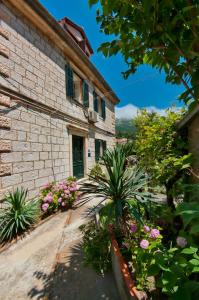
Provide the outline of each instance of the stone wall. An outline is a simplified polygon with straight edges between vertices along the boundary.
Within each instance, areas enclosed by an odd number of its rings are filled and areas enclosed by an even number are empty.
[[[188,140],[189,150],[193,155],[193,161],[192,166],[193,170],[196,175],[196,176],[193,175],[191,176],[192,180],[192,182],[197,183],[199,183],[199,118],[198,114],[191,122],[188,126]],[[198,178],[196,177],[197,176],[198,176]]]
[[[9,58],[4,56],[0,55],[0,64],[4,70],[4,75],[10,79],[7,80],[0,78],[0,82],[9,87],[18,91],[27,96],[50,106],[55,109],[60,110],[74,117],[86,122],[87,120],[85,116],[83,107],[74,101],[67,98],[66,94],[65,71],[65,66],[68,60],[68,58],[48,39],[32,25],[21,15],[13,11],[1,3],[0,4],[0,16],[1,22],[0,27],[7,31],[9,34],[9,41],[0,35],[0,43],[1,47],[4,47],[9,54]],[[106,103],[106,119],[104,122],[101,118],[96,126],[102,129],[115,133],[115,127],[114,104],[107,100]],[[90,92],[90,108],[93,108],[93,87],[90,79],[85,77],[85,75],[78,70],[78,66],[72,65],[79,73],[83,79],[88,81]]]
[[[16,93],[28,98],[30,105],[22,101],[17,101],[14,96],[9,97],[4,93],[0,93],[0,199],[8,190],[12,190],[22,186],[29,189],[29,197],[32,198],[38,195],[41,186],[47,182],[54,180],[61,180],[72,174],[71,165],[71,155],[69,141],[68,121],[55,113],[60,112],[78,123],[79,127],[87,130],[86,138],[87,144],[85,155],[87,161],[86,172],[95,164],[95,138],[107,141],[107,147],[112,147],[115,143],[115,121],[114,104],[107,100],[106,105],[106,121],[99,118],[99,122],[94,125],[88,122],[85,108],[78,102],[66,98],[65,77],[65,66],[67,59],[53,43],[44,36],[21,15],[0,2],[0,84]],[[90,109],[93,109],[93,87],[88,78]],[[35,101],[48,106],[49,112],[30,104]],[[92,154],[88,158],[88,148]],[[113,135],[108,134],[107,131]]]
[[[46,183],[53,180],[60,180],[69,176],[69,155],[68,134],[65,122],[62,120],[54,118],[49,115],[23,106],[20,106],[15,109],[11,110],[7,113],[7,117],[11,122],[9,131],[5,128],[0,129],[1,144],[5,146],[1,152],[1,168],[5,171],[1,171],[0,186],[3,192],[10,189],[22,186],[29,189],[29,196],[33,197],[37,195],[41,186]]]

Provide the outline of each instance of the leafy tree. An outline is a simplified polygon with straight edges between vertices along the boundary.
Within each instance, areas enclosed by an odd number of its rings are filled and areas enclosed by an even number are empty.
[[[175,84],[183,84],[185,88],[185,92],[180,97],[186,103],[193,99],[196,105],[199,95],[199,0],[111,0],[107,1],[103,0],[89,0],[90,5],[101,3],[100,9],[97,10],[97,21],[101,26],[101,31],[107,35],[114,37],[112,41],[103,43],[99,49],[106,57],[121,53],[129,68],[124,74],[126,77],[135,72],[138,66],[144,64],[148,64],[160,70],[164,70],[166,74],[166,81]]]
[[[135,119],[135,123],[137,127],[137,133],[135,141],[135,149],[140,165],[145,168],[150,175],[152,179],[153,184],[157,184],[164,185],[166,189],[168,205],[174,209],[173,196],[173,190],[176,184],[190,166],[191,160],[191,154],[187,154],[186,144],[181,136],[178,135],[176,131],[176,124],[182,117],[182,112],[174,112],[170,110],[167,111],[165,116],[161,116],[156,113],[150,113],[145,110],[142,110]]]

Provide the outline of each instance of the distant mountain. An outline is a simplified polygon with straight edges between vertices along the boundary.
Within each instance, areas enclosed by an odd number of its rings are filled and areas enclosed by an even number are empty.
[[[133,139],[135,137],[136,129],[135,125],[133,124],[133,120],[131,119],[116,119],[116,137],[120,138],[124,138]]]

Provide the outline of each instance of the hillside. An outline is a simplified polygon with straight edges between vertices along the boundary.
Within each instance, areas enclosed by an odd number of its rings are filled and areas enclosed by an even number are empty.
[[[116,119],[116,137],[120,137],[118,138],[124,137],[129,139],[133,139],[135,135],[136,131],[136,128],[134,124],[132,119]]]

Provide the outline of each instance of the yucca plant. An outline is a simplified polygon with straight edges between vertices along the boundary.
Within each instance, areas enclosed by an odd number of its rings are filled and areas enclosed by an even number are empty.
[[[135,219],[141,221],[141,216],[139,212],[138,206],[132,205],[132,200],[138,204],[146,204],[150,200],[154,200],[151,194],[146,190],[148,179],[144,171],[141,170],[136,167],[132,168],[126,168],[126,147],[118,145],[112,150],[107,150],[103,157],[101,159],[102,163],[105,167],[105,175],[103,176],[100,175],[96,176],[90,176],[91,182],[84,183],[80,189],[84,194],[88,194],[88,196],[83,198],[88,200],[91,196],[95,195],[103,197],[103,199],[111,199],[113,202],[113,208],[115,211],[115,215],[117,223],[124,222],[125,216],[125,209],[127,209],[129,213],[131,213]]]
[[[9,194],[5,196],[5,202],[4,200],[5,208],[0,210],[0,241],[3,242],[8,241],[16,237],[27,230],[37,222],[39,218],[40,212],[39,206],[37,201],[27,201],[27,190],[22,189],[18,189],[14,192],[9,192]]]

